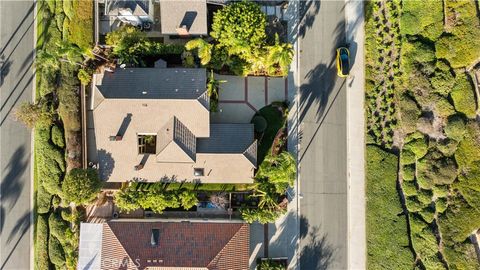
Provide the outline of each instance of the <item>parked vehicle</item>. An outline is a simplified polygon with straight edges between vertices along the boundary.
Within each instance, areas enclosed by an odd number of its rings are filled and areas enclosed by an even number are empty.
[[[341,47],[336,50],[336,55],[337,75],[340,77],[347,77],[349,74],[350,69],[349,52],[348,48],[344,47]]]

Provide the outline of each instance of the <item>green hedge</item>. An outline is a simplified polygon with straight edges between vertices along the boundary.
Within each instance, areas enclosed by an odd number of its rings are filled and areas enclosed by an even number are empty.
[[[50,268],[50,264],[48,252],[48,217],[45,215],[37,215],[36,231],[36,235],[35,256],[35,261],[34,259],[35,270],[45,270]]]
[[[64,148],[65,146],[65,141],[64,134],[62,129],[56,125],[55,124],[52,128],[51,133],[51,138],[53,143],[57,146],[61,148]]]
[[[69,227],[67,222],[62,219],[61,216],[55,213],[51,213],[48,220],[49,224],[50,235],[54,236],[55,238],[59,240],[62,245],[63,245],[69,241],[66,237],[66,232]]]
[[[65,169],[65,161],[63,152],[50,142],[50,130],[46,129],[37,129],[35,132],[35,144],[37,176],[40,183],[49,194],[61,194],[61,189],[60,185]]]
[[[61,244],[57,238],[51,235],[50,235],[48,243],[48,253],[51,263],[52,263],[57,267],[55,268],[61,267],[65,265],[65,256],[63,248]]]
[[[436,1],[402,1],[403,7],[401,19],[401,33],[409,35],[421,35],[433,41],[437,39],[443,33],[443,6]]]
[[[449,28],[449,35],[443,35],[436,43],[436,54],[438,58],[444,58],[448,60],[453,68],[459,68],[468,66],[480,57],[480,48],[477,41],[480,35],[479,20],[477,16],[477,9],[474,0],[466,0],[464,1],[446,1],[447,9],[449,13],[447,16],[454,17],[457,22],[454,22],[455,26]]]
[[[395,155],[384,151],[378,147],[369,145],[367,148],[366,184],[367,200],[366,206],[367,246],[367,269],[408,269],[413,267],[414,258],[408,247],[409,243],[406,219],[404,215],[397,215],[402,212],[402,208],[396,186],[397,181],[398,159]]]
[[[480,141],[477,139],[480,133],[480,128],[479,124],[474,121],[468,123],[465,130],[466,130],[465,137],[459,144],[456,152],[455,153],[455,158],[458,165],[460,169],[468,169],[476,161],[480,161]]]
[[[423,221],[415,215],[410,214],[410,220],[411,236],[412,244],[417,255],[426,269],[446,269],[446,268],[441,261],[438,256],[439,249],[437,243],[436,237],[430,226]]]
[[[475,118],[476,114],[476,102],[473,87],[470,81],[465,74],[457,75],[456,83],[451,93],[451,97],[453,101],[455,109],[459,112],[465,114],[469,118]]]
[[[44,188],[43,185],[39,185],[37,191],[36,195],[37,213],[41,214],[45,214],[49,212],[50,210],[52,195],[47,192]]]

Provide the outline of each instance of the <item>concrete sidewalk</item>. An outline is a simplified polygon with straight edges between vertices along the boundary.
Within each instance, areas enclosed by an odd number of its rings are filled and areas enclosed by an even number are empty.
[[[351,74],[347,80],[347,153],[348,161],[347,165],[348,177],[348,189],[347,193],[348,205],[348,269],[366,269],[366,247],[365,206],[365,140],[364,136],[365,132],[364,115],[364,86],[365,82],[364,65],[364,5],[363,1],[353,0],[346,0],[345,15],[346,13],[346,40],[350,45],[350,49],[352,65]]]

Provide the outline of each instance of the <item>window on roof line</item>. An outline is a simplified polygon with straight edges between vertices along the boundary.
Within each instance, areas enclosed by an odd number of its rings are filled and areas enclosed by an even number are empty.
[[[141,154],[156,154],[156,135],[140,134],[137,135],[138,139],[138,153]]]
[[[160,233],[159,230],[160,229],[152,229],[151,240],[151,246],[158,246]]]
[[[194,168],[194,176],[204,176],[204,168]]]

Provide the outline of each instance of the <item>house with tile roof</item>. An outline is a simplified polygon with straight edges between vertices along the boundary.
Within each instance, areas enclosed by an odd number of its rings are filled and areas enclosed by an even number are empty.
[[[107,182],[141,181],[150,182],[166,181],[170,182],[181,181],[208,183],[253,183],[254,170],[257,164],[257,145],[252,124],[223,123],[219,124],[210,123],[209,99],[206,87],[206,69],[172,68],[126,68],[94,75],[90,98],[87,137],[88,165],[98,168],[101,179]]]
[[[77,269],[87,270],[92,269],[148,269],[167,270],[174,269],[197,270],[244,270],[249,269],[249,241],[250,233],[248,223],[230,222],[226,223],[194,221],[185,222],[139,221],[134,222],[117,220],[104,223],[82,223],[80,227],[79,257]]]

